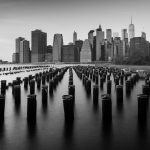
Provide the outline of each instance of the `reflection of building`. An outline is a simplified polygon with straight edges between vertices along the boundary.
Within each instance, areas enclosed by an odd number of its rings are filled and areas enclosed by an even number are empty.
[[[104,31],[103,33],[102,29],[100,25],[99,27],[96,31],[96,59],[97,61],[101,60],[102,52],[101,48],[102,46],[103,44],[104,46]]]
[[[130,56],[133,56],[137,54],[137,53],[141,56],[146,57],[144,56],[149,56],[149,45],[147,41],[142,37],[135,37],[131,39],[130,44]]]
[[[86,39],[83,43],[82,49],[80,53],[80,62],[91,62],[91,51],[90,44],[88,39]]]
[[[77,34],[74,30],[73,37],[73,43],[74,45],[77,40]]]
[[[61,56],[63,45],[63,38],[62,34],[56,34],[54,35],[53,46],[53,61],[56,62],[61,62]]]
[[[20,59],[20,63],[29,63],[30,61],[30,54],[29,41],[25,40],[24,40],[20,42],[20,56],[19,54]]]
[[[129,26],[129,43],[131,39],[135,37],[135,31],[134,24],[132,24],[132,17],[131,20],[131,24]]]
[[[47,34],[43,32],[40,30],[34,30],[36,31],[32,31],[32,48],[31,61],[34,62],[44,62],[45,60],[45,53],[47,45]]]
[[[78,51],[75,45],[65,45],[63,46],[62,55],[62,62],[78,62],[78,57],[80,52]]]

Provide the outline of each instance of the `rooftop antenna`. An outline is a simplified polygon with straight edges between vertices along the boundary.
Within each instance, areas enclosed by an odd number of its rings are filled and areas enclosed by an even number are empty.
[[[131,25],[132,23],[132,15],[131,17]]]

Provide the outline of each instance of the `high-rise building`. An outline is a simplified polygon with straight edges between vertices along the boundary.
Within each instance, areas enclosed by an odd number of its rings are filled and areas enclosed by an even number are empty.
[[[20,43],[21,43],[21,41],[23,41],[24,39],[23,37],[18,37],[18,38],[16,38],[16,52],[15,53],[17,53],[15,58],[16,58],[16,61],[14,62],[19,63],[20,62],[20,56],[19,55],[20,55]],[[19,57],[19,58],[18,58]]]
[[[130,56],[136,56],[134,55],[139,54],[141,56],[146,57],[144,56],[149,56],[149,49],[148,42],[142,37],[135,37],[131,39],[130,44]]]
[[[82,48],[83,42],[82,40],[77,40],[75,43],[75,44],[77,51],[78,55],[77,62],[80,62],[80,53]]]
[[[88,34],[88,38],[90,45],[91,49],[92,61],[96,60],[94,59],[96,55],[97,54],[94,55],[95,52],[96,54],[96,49],[95,46],[97,46],[93,44],[96,44],[94,40],[95,40],[94,36],[95,38],[94,34],[93,36],[94,30],[90,30]]]
[[[12,62],[15,63],[19,63],[19,53],[13,53],[12,58]]]
[[[78,62],[78,56],[79,54],[77,50],[76,45],[65,45],[63,46],[62,57],[62,62]]]
[[[91,56],[92,58],[91,53],[91,51],[90,44],[88,39],[86,39],[83,43],[82,49],[80,53],[80,62],[85,62],[83,63],[91,62]]]
[[[106,29],[106,38],[109,43],[113,42],[112,41],[112,30],[110,29]]]
[[[75,46],[75,42],[77,41],[77,32],[74,31],[73,36],[73,43]]]
[[[129,43],[131,39],[135,37],[135,28],[133,23],[132,22],[132,16],[131,19],[131,24],[129,26]]]
[[[118,59],[120,56],[120,58],[123,57],[123,53],[122,42],[120,38],[121,37],[117,37],[115,38],[114,39],[114,59]]]
[[[88,39],[91,46],[92,49],[93,47],[94,35],[93,36],[94,30],[90,30],[88,34]]]
[[[122,29],[122,40],[126,40],[124,39],[128,38],[128,36],[127,29]]]
[[[102,29],[100,25],[99,27],[96,31],[96,59],[97,61],[101,60],[102,51],[101,50],[102,45],[104,45],[104,31],[103,33]]]
[[[43,32],[42,31],[37,29],[37,30],[32,31],[31,34],[32,38],[31,36],[32,41],[32,45],[31,60],[33,62],[44,62],[45,60],[45,53],[47,46],[47,33]]]
[[[24,38],[22,37],[18,37],[16,40],[16,53],[20,53],[20,42],[24,40]]]
[[[20,63],[29,63],[30,61],[30,51],[29,42],[30,41],[24,40],[20,42],[20,52],[19,56],[20,60]]]
[[[141,33],[141,37],[143,37],[146,41],[146,34],[147,33],[143,32]]]
[[[52,54],[53,47],[50,45],[48,45],[46,50],[45,57],[45,62],[52,62],[53,61]]]
[[[56,62],[61,62],[62,59],[61,58],[62,51],[63,45],[63,38],[62,34],[56,34],[54,35],[53,46],[53,61]]]

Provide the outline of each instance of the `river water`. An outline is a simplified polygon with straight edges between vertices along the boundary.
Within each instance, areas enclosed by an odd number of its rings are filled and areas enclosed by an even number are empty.
[[[148,118],[146,123],[140,124],[137,118],[137,95],[142,93],[142,85],[145,83],[141,79],[136,85],[132,91],[130,97],[126,97],[126,92],[124,87],[124,98],[122,107],[118,107],[116,100],[116,89],[113,81],[112,84],[112,92],[111,96],[112,102],[112,123],[108,124],[103,124],[102,119],[102,107],[101,94],[107,93],[106,86],[106,81],[103,90],[99,89],[99,102],[97,106],[93,105],[92,95],[92,91],[90,97],[86,94],[85,89],[81,81],[73,70],[73,79],[75,87],[75,117],[73,125],[69,126],[65,124],[64,119],[64,113],[63,108],[62,95],[68,94],[68,85],[69,69],[65,74],[63,79],[58,85],[52,97],[48,95],[48,103],[46,107],[43,107],[41,99],[41,89],[39,92],[36,88],[35,92],[37,96],[37,120],[35,125],[29,126],[27,123],[27,95],[29,94],[29,90],[25,92],[23,84],[21,86],[21,104],[19,108],[15,106],[14,99],[12,95],[12,90],[10,86],[6,93],[5,110],[5,117],[4,124],[0,125],[0,150],[14,150],[18,149],[23,150],[61,150],[65,149],[74,150],[87,150],[112,149],[116,150],[121,149],[148,149],[150,146],[150,113],[148,110]],[[1,75],[0,80],[5,79],[10,82],[18,76],[22,77],[28,76],[32,72],[23,72],[23,73],[12,75]],[[62,67],[60,64],[56,67]],[[112,82],[114,78],[111,76]],[[34,74],[37,72],[33,72],[33,76]],[[94,84],[92,82],[92,87]]]

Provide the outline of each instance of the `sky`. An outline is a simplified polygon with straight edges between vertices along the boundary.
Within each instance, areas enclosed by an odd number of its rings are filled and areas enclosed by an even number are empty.
[[[90,30],[94,30],[101,24],[103,30],[106,31],[107,28],[111,28],[113,32],[118,32],[121,37],[121,29],[128,28],[131,21],[131,15],[133,18],[133,22],[135,26],[135,35],[140,37],[142,31],[146,32],[147,36],[147,40],[150,41],[150,0],[0,0],[0,59],[12,61],[12,53],[15,52],[15,39],[18,37],[24,37],[31,42],[31,31],[36,29],[40,29],[48,34],[47,44],[52,46],[53,42],[53,37],[55,33],[59,33],[63,34],[63,38],[64,44],[68,44],[68,43],[73,41],[73,32],[76,31],[78,35],[78,39],[84,40],[88,37],[88,33]]]

